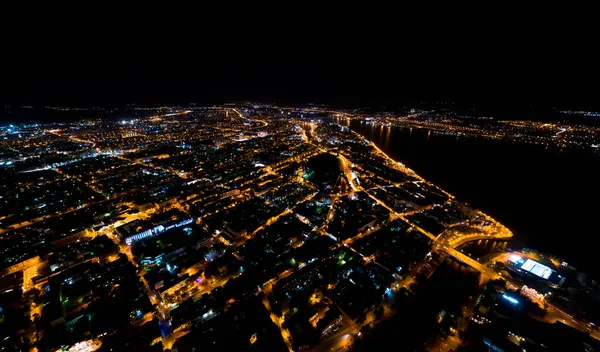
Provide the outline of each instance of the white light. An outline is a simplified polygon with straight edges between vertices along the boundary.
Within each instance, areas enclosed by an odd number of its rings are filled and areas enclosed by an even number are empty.
[[[518,304],[519,303],[516,299],[511,297],[504,294],[503,293],[503,298],[509,301],[514,304]]]
[[[514,254],[509,257],[509,259],[510,261],[516,263],[522,261],[522,257],[521,257],[518,255]]]

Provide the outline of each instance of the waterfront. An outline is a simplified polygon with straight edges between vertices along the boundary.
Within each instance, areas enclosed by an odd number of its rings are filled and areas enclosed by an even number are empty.
[[[440,186],[460,199],[489,214],[511,229],[517,237],[509,246],[518,247],[526,246],[554,253],[581,267],[581,271],[594,271],[595,248],[589,244],[595,234],[597,208],[594,201],[600,198],[600,188],[596,185],[600,177],[600,159],[597,154],[547,149],[543,147],[447,135],[416,129],[387,127],[354,120],[344,123],[370,140],[395,159],[401,161],[425,178]]]

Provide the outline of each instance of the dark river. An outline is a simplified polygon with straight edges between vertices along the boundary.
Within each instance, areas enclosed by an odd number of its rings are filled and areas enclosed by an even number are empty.
[[[512,230],[516,238],[509,246],[514,248],[525,247],[533,248],[559,255],[582,271],[600,273],[600,268],[596,268],[598,248],[594,245],[600,235],[600,155],[574,151],[546,150],[545,147],[445,135],[420,129],[390,128],[358,121],[344,123],[374,142],[391,157],[402,162],[419,174],[464,201],[492,216]]]

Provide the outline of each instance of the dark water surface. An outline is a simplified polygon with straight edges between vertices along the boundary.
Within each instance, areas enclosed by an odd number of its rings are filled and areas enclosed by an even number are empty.
[[[600,156],[592,153],[546,149],[545,147],[445,135],[420,129],[396,128],[381,126],[353,120],[349,125],[352,129],[374,142],[391,157],[402,162],[422,176],[475,207],[484,211],[511,229],[517,238],[511,245],[513,248],[525,246],[556,254],[563,257],[583,271],[600,273],[600,268],[596,268],[600,235]]]

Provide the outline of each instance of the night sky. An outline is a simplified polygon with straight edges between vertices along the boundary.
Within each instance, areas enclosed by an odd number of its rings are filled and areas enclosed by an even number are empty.
[[[345,27],[341,25],[326,29],[314,25],[308,32],[308,23],[292,23],[301,30],[289,35],[286,27],[264,25],[260,30],[246,29],[226,31],[222,28],[182,30],[178,33],[157,30],[111,31],[101,28],[90,35],[77,27],[64,26],[59,30],[48,27],[29,37],[7,42],[3,64],[0,69],[0,101],[13,104],[60,104],[73,105],[134,103],[157,104],[197,102],[208,103],[242,100],[289,103],[380,104],[407,104],[423,102],[448,101],[477,105],[509,106],[528,105],[571,107],[598,107],[600,68],[590,50],[590,43],[579,33],[558,28],[548,31],[536,28],[526,33],[501,27],[489,32],[468,23],[455,31],[456,23],[436,28],[415,27],[409,32],[391,27],[367,32],[368,25]]]

